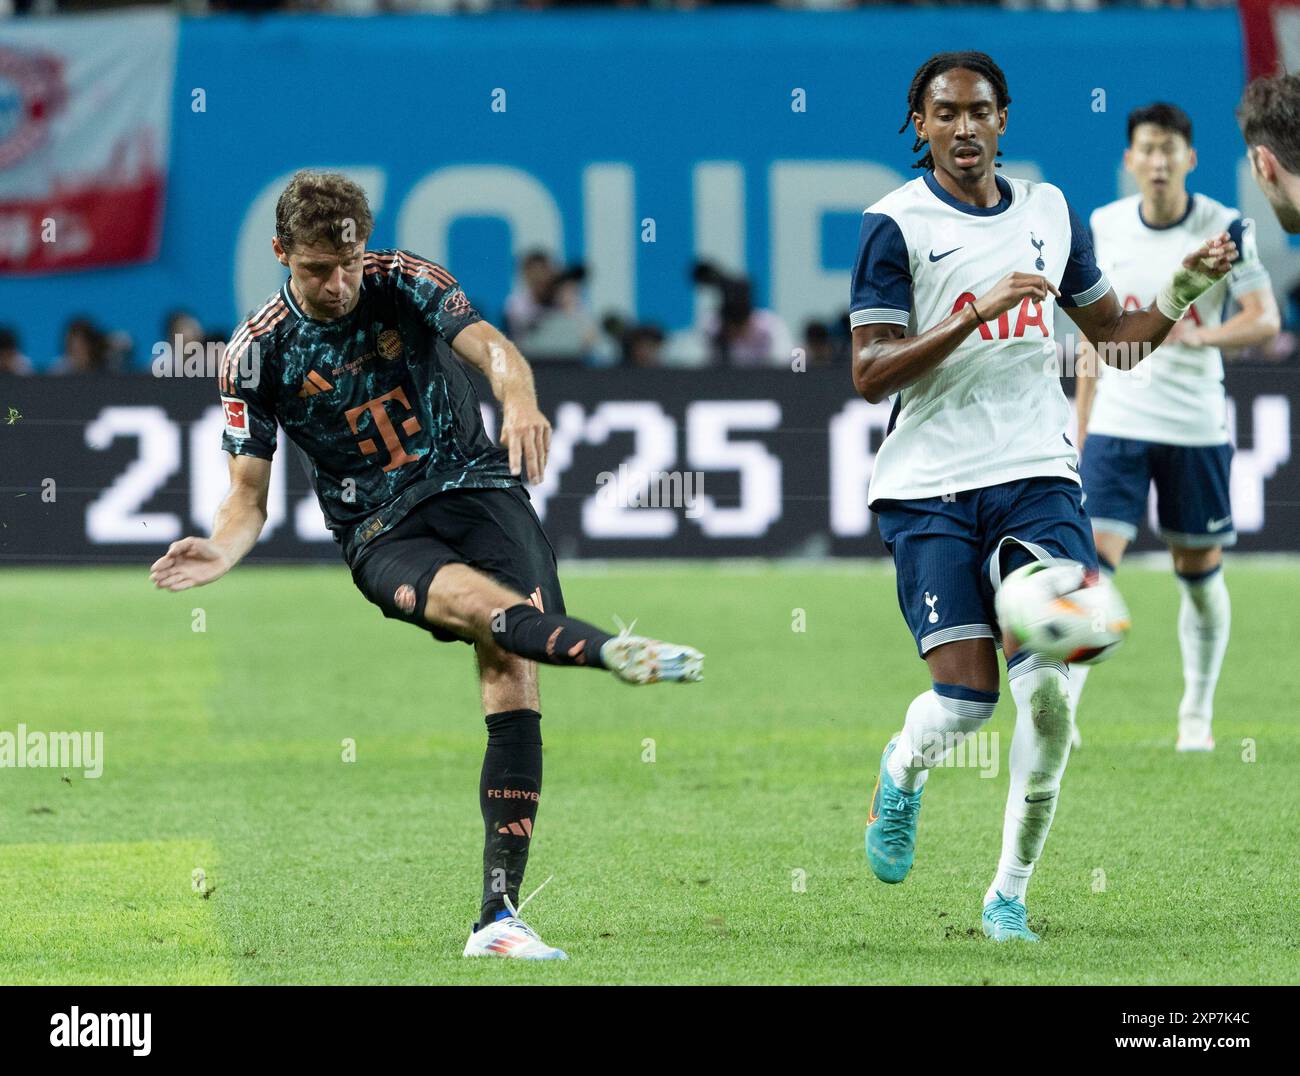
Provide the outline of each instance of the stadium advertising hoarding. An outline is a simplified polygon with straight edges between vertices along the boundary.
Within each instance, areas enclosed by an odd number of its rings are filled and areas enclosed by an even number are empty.
[[[846,370],[770,371],[590,371],[579,368],[543,367],[538,370],[539,396],[554,428],[548,475],[531,494],[557,552],[563,557],[876,556],[885,553],[865,500],[873,459],[887,426],[890,407],[854,398]],[[206,534],[227,484],[226,457],[219,447],[223,418],[214,384],[206,378],[0,378],[0,563],[115,562],[147,564],[168,542],[187,534]],[[1292,428],[1300,371],[1295,367],[1234,366],[1228,371],[1229,419],[1238,447],[1232,471],[1232,500],[1240,551],[1293,551],[1300,528],[1300,473],[1291,457]],[[270,493],[268,526],[252,557],[312,560],[338,557],[301,463],[282,433]],[[489,432],[495,433],[498,417],[489,393],[481,392]],[[1149,531],[1143,531],[1137,548],[1160,548]]]

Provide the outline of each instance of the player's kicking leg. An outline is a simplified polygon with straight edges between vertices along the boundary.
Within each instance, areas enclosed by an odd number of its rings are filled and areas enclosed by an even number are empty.
[[[1040,857],[1053,819],[1070,748],[1069,671],[1061,663],[1023,654],[1007,663],[1009,684],[1016,706],[1016,722],[1009,757],[1010,783],[1004,819],[1002,850],[995,876],[985,895],[982,925],[985,934],[996,941],[1018,940],[1038,941],[1040,937],[1027,926],[1026,896],[1029,880]]]
[[[625,682],[639,684],[673,681],[690,682],[701,680],[703,655],[691,647],[633,635],[628,630],[613,636],[588,623],[560,613],[547,613],[518,593],[464,564],[449,563],[439,569],[428,590],[425,612],[426,620],[475,643],[493,643],[508,653],[545,664],[606,669]]]
[[[1029,882],[1042,853],[1055,813],[1071,745],[1073,724],[1070,702],[1071,670],[1063,664],[1023,651],[1016,653],[1012,641],[1004,635],[1008,682],[1016,707],[1015,729],[1008,757],[1009,783],[1001,852],[995,875],[985,895],[981,919],[984,933],[995,941],[1040,941],[1027,924],[1026,896]],[[1091,528],[1082,507],[1082,493],[1076,485],[1041,478],[1024,484],[1012,510],[1003,521],[1009,535],[1000,540],[986,570],[994,593],[1005,576],[1036,557],[1065,557],[1095,569],[1097,560]]]
[[[520,892],[537,817],[542,785],[541,717],[535,663],[501,651],[494,643],[479,643],[476,648],[488,740],[481,773],[479,796],[484,825],[483,888],[480,915],[465,945],[464,956],[533,959],[568,959],[562,950],[547,945],[521,917]]]
[[[485,829],[483,897],[479,919],[465,947],[465,955],[559,960],[564,954],[544,943],[519,916],[530,897],[519,898],[541,792],[541,733],[535,662],[606,669],[631,683],[698,680],[702,655],[691,649],[624,633],[614,636],[566,615],[554,555],[523,490],[514,488],[452,491],[427,499],[391,528],[373,539],[363,557],[353,563],[353,578],[360,591],[388,617],[416,625],[442,642],[472,641],[477,652],[488,741],[480,782],[480,799]]]

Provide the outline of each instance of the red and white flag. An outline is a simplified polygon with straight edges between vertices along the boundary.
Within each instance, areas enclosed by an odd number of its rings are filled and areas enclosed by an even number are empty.
[[[143,261],[156,257],[161,238],[178,25],[170,11],[136,11],[127,13],[0,22],[0,273],[37,273]]]

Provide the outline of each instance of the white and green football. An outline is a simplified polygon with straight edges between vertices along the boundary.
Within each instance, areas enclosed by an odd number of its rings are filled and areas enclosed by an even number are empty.
[[[996,595],[995,606],[1000,625],[1021,647],[1051,659],[1073,664],[1096,664],[1111,656],[1126,637],[1130,624],[1129,612],[1120,593],[1107,576],[1088,570],[1075,560],[1051,559],[1026,565],[1007,575]]]

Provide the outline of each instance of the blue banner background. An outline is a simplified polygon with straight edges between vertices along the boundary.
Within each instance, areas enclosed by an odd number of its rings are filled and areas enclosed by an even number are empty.
[[[1192,115],[1201,162],[1194,189],[1234,203],[1242,144],[1231,112],[1244,82],[1240,33],[1235,12],[1108,12],[1103,15],[870,9],[843,13],[747,11],[497,14],[473,17],[220,17],[183,20],[176,74],[171,178],[162,255],[149,266],[1,282],[0,323],[15,323],[38,367],[59,353],[61,325],[75,312],[132,333],[142,367],[168,307],[191,307],[212,328],[227,329],[241,316],[235,282],[236,237],[254,198],[279,176],[305,164],[382,169],[385,191],[372,246],[395,242],[398,210],[418,180],[447,165],[496,164],[519,168],[546,188],[560,210],[566,256],[580,259],[584,249],[583,168],[594,162],[624,162],[632,171],[636,218],[655,217],[657,242],[633,242],[638,315],[679,329],[690,322],[694,306],[686,269],[695,256],[691,171],[700,161],[735,161],[744,171],[746,261],[760,302],[770,297],[770,167],[773,161],[853,161],[879,164],[910,178],[911,135],[897,133],[912,72],[930,53],[955,47],[988,50],[1006,70],[1013,100],[1003,151],[1009,160],[1035,162],[1083,214],[1115,197],[1127,110],[1158,97],[1176,101]],[[497,320],[514,272],[510,231],[503,220],[467,216],[451,228],[446,261],[490,318]],[[848,270],[857,234],[856,213],[833,212],[822,220],[824,268]],[[505,114],[489,109],[494,87],[509,91]],[[807,112],[790,110],[794,87],[807,91]],[[827,300],[827,309],[847,307],[847,289]],[[1095,89],[1106,91],[1106,111],[1093,111]],[[192,111],[194,90],[206,94],[206,111]]]

